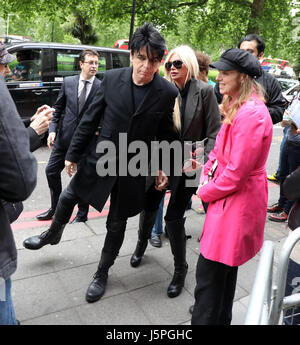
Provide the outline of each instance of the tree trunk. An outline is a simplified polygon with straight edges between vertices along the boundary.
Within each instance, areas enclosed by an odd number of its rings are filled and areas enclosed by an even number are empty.
[[[254,33],[259,34],[259,22],[262,17],[263,10],[264,6],[266,0],[253,0],[253,2],[251,5],[251,12],[247,30],[247,34],[249,34]]]

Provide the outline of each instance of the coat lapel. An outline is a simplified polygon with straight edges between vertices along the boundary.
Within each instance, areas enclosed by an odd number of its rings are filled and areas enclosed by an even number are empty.
[[[134,110],[132,99],[132,67],[125,69],[124,73],[121,74],[120,79],[119,97],[123,100],[124,108],[126,108],[127,112],[131,115],[133,114]],[[116,92],[118,90],[117,86],[116,88]]]
[[[191,81],[190,88],[188,92],[188,95],[186,103],[185,113],[183,134],[184,135],[188,130],[194,117],[198,102],[198,98],[199,90],[197,86],[197,80],[193,79]]]
[[[73,88],[72,86],[72,93],[70,93],[74,95],[75,113],[75,115],[76,113],[78,117],[79,116],[78,111],[78,90],[80,75],[78,75],[74,77],[74,83],[72,84]]]

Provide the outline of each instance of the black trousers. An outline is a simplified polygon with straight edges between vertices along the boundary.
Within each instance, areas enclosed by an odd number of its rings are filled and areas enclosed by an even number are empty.
[[[107,253],[118,253],[121,246],[123,242],[127,219],[119,216],[118,208],[114,205],[119,204],[118,199],[119,195],[118,186],[119,184],[117,180],[111,192],[110,197],[110,206],[106,224],[108,232],[105,240],[103,250]],[[62,193],[61,193],[54,216],[56,221],[62,224],[67,224],[69,221],[75,206],[79,202],[80,198],[79,197],[74,190],[71,182]],[[112,237],[111,230],[112,229],[114,233]],[[113,244],[111,239],[113,236]]]
[[[51,208],[55,210],[62,190],[61,173],[65,166],[65,157],[68,149],[63,148],[59,145],[54,145],[46,168],[46,175],[50,191],[51,199]],[[78,211],[77,216],[81,218],[86,218],[89,210],[89,205],[79,200],[78,203]]]
[[[197,265],[196,274],[195,302],[191,322],[192,325],[230,325],[232,317],[232,309],[235,291],[236,287],[238,267],[233,267],[217,262],[205,259],[200,253]]]
[[[192,196],[196,191],[196,187],[186,187],[185,180],[184,176],[182,177],[176,177],[176,186],[173,190],[171,187],[171,195],[166,212],[165,217],[165,221],[172,221],[183,218],[186,208]],[[166,191],[159,191],[155,189],[155,181],[147,191],[145,195],[145,204],[144,211],[153,211],[158,210],[161,200],[164,195]],[[176,187],[176,193],[174,190]]]

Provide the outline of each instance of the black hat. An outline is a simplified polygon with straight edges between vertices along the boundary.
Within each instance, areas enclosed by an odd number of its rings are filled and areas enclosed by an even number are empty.
[[[248,52],[248,51],[236,48],[230,48],[225,51],[217,62],[210,64],[210,66],[217,69],[226,71],[235,69],[252,77],[259,77],[262,73],[262,71],[259,60],[255,56]]]
[[[5,45],[3,45],[0,41],[0,64],[2,64],[4,65],[9,63],[15,60],[16,59],[15,56],[7,52]]]

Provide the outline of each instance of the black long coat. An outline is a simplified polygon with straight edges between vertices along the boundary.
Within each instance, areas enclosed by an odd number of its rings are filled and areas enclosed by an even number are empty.
[[[149,89],[142,103],[134,112],[132,92],[132,68],[123,68],[121,69],[107,71],[98,91],[76,130],[66,156],[67,161],[78,162],[98,127],[101,120],[101,128],[97,143],[108,140],[114,143],[117,149],[114,159],[119,162],[120,155],[126,154],[126,147],[119,145],[119,134],[125,132],[128,136],[128,144],[136,140],[144,141],[150,153],[151,140],[165,140],[170,141],[178,139],[173,123],[172,115],[175,101],[178,91],[173,85],[156,73]],[[105,154],[96,153],[96,145],[92,145],[92,149],[82,162],[80,169],[71,181],[73,189],[81,199],[101,211],[116,182],[118,183],[118,200],[116,205],[120,217],[130,217],[136,215],[143,209],[146,180],[145,176],[109,176],[101,177],[97,175],[96,168],[97,160]]]

